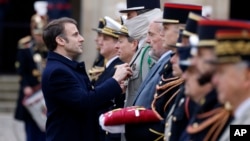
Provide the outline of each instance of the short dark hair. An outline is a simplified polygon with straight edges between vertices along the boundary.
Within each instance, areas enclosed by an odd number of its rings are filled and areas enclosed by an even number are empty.
[[[74,19],[66,17],[62,17],[62,18],[55,19],[48,23],[46,27],[44,29],[43,34],[43,38],[44,42],[47,47],[49,51],[54,51],[56,49],[57,45],[56,41],[56,37],[60,35],[63,35],[64,33],[65,28],[64,27],[65,23],[71,23],[76,25],[77,27],[77,23]]]

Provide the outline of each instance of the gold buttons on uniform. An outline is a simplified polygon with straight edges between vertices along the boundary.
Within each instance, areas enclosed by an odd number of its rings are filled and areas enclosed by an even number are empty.
[[[159,84],[160,86],[162,83],[162,81],[160,81]]]
[[[174,122],[177,120],[177,117],[173,116],[173,118],[172,118]]]
[[[168,132],[167,135],[169,138],[171,136],[171,132]]]

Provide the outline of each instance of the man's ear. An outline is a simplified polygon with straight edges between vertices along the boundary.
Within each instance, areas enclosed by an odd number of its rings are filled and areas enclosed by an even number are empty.
[[[250,68],[245,69],[247,70],[243,70],[245,71],[241,73],[243,73],[242,76],[244,74],[245,81],[244,84],[241,84],[245,87],[246,87],[250,88]]]
[[[133,40],[132,44],[133,42],[133,49],[136,50],[137,50],[139,44],[138,40]]]
[[[56,39],[57,44],[60,45],[64,45],[65,40],[61,37],[59,36],[57,36]]]

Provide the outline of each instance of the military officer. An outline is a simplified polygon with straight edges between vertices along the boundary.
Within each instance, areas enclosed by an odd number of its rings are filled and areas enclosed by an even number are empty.
[[[206,63],[212,61],[216,58],[214,52],[214,47],[216,43],[215,36],[216,31],[220,29],[240,29],[244,28],[249,25],[241,21],[237,21],[212,19],[208,20],[204,19],[198,21],[198,25],[197,32],[199,39],[197,46],[197,52],[198,50],[197,57],[193,58],[192,64],[197,68],[199,76],[197,78],[199,85],[203,86],[207,85],[208,89],[202,89],[198,97],[193,95],[189,97],[194,99],[198,107],[196,113],[192,116],[186,129],[181,136],[180,140],[212,140],[217,140],[231,119],[230,114],[223,106],[223,105],[218,102],[217,96],[217,92],[214,87],[211,81],[212,76],[214,72],[215,68],[213,65]],[[220,120],[223,119],[223,122]]]
[[[133,37],[129,36],[128,29],[125,25],[121,25],[121,27],[114,33],[118,35],[118,40],[116,46],[116,47],[118,50],[118,55],[120,59],[124,62],[129,63],[131,60],[134,54],[136,53],[138,45],[138,40],[134,39]]]
[[[15,112],[15,119],[20,120],[24,122],[25,126],[26,137],[27,141],[45,141],[45,131],[39,128],[35,121],[27,110],[23,104],[23,100],[27,97],[31,96],[33,94],[37,91],[41,89],[41,75],[46,63],[47,49],[43,41],[42,36],[43,29],[47,22],[48,17],[45,12],[42,16],[39,11],[40,10],[44,11],[44,9],[36,9],[37,13],[32,16],[30,25],[31,35],[26,36],[22,38],[18,42],[18,48],[17,57],[15,65],[17,70],[17,72],[20,77],[20,86],[16,109]],[[39,6],[39,1],[34,4]]]
[[[218,30],[216,33],[216,38],[218,42],[215,48],[215,53],[217,57],[214,63],[216,64],[216,71],[213,77],[213,84],[215,85],[218,92],[218,98],[221,103],[229,103],[231,106],[232,114],[234,118],[230,124],[231,125],[250,125],[250,115],[248,109],[250,108],[249,81],[249,77],[250,71],[249,73],[250,51],[249,53],[250,34],[249,27],[244,30]],[[229,141],[230,139],[229,125],[219,140],[222,141]]]
[[[174,103],[171,108],[171,111],[167,113],[165,128],[165,140],[170,141],[174,141],[179,140],[179,138],[181,134],[185,129],[192,114],[194,113],[196,105],[189,97],[186,97],[185,92],[184,84],[182,83],[181,87],[180,85],[180,90],[175,99]],[[182,77],[183,73],[187,67],[184,65],[180,65],[180,62],[186,62],[184,61],[191,57],[190,50],[190,48],[194,46],[198,41],[197,36],[197,32],[196,32],[198,20],[202,19],[203,18],[200,14],[192,12],[189,12],[185,27],[184,29],[180,31],[180,35],[177,44],[172,47],[177,47],[177,51],[175,55],[171,58],[171,62],[173,67],[173,75],[176,76]]]
[[[125,9],[120,10],[121,13],[125,13],[127,14],[127,18],[124,22],[124,24],[128,29],[129,36],[134,38],[134,39],[138,41],[138,45],[136,53],[133,56],[130,62],[130,65],[133,71],[133,76],[131,76],[128,80],[127,90],[126,95],[126,99],[124,105],[125,107],[132,106],[134,100],[139,86],[145,78],[148,72],[154,63],[155,62],[153,58],[149,54],[149,53],[151,47],[146,43],[147,29],[149,25],[149,22],[155,17],[156,17],[163,14],[160,8],[160,0],[150,0],[144,1],[146,0],[126,0],[127,6],[127,8]]]
[[[97,86],[101,84],[106,80],[114,75],[116,68],[117,65],[122,64],[125,62],[121,61],[118,55],[118,50],[115,46],[118,40],[118,35],[113,32],[118,31],[122,25],[113,19],[107,16],[104,17],[106,24],[102,30],[101,29],[102,36],[101,34],[100,45],[100,54],[108,61],[105,65],[105,69],[102,73],[98,78],[94,84],[94,86]],[[112,100],[108,102],[106,102],[98,112],[98,116],[103,113],[114,109],[123,107],[124,105],[125,94],[116,97]],[[120,134],[112,134],[105,131],[103,131],[100,127],[100,134],[101,132],[100,140],[103,141],[120,141]]]
[[[97,28],[93,28],[94,32],[95,30],[97,34],[95,40],[96,44],[97,48],[96,46],[97,54],[96,59],[95,59],[91,69],[88,72],[91,79],[91,83],[94,84],[95,82],[104,70],[105,67],[104,67],[107,60],[104,59],[103,55],[100,54],[100,41],[102,36],[102,32],[101,31],[104,27],[106,24],[105,18],[101,18],[100,17],[98,26]]]

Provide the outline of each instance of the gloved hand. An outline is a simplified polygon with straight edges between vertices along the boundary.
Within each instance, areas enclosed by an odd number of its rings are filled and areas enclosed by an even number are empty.
[[[103,130],[107,131],[111,133],[125,133],[125,125],[123,124],[119,125],[107,126],[104,125],[104,120],[105,118],[103,114],[101,115],[100,115],[99,119],[99,123]]]

